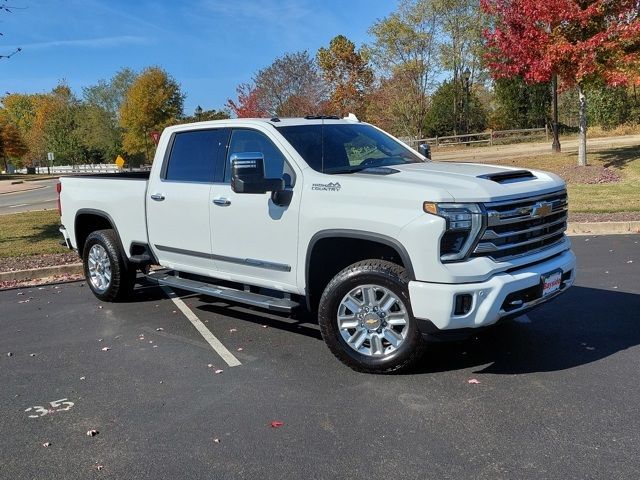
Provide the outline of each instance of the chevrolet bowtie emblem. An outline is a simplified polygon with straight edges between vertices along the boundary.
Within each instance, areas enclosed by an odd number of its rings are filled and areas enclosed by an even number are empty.
[[[544,217],[552,213],[553,208],[553,204],[550,202],[538,202],[532,207],[530,215],[533,219],[534,218]]]

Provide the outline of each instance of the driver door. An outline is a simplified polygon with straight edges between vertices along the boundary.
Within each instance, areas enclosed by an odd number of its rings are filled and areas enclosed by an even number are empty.
[[[213,258],[216,262],[219,275],[229,280],[250,283],[270,288],[297,290],[296,282],[298,225],[301,190],[295,186],[296,171],[277,144],[277,139],[262,131],[245,128],[237,128],[232,130],[226,157],[224,179],[222,183],[214,183],[211,192],[211,233]],[[270,193],[260,194],[234,193],[231,187],[230,157],[233,153],[260,152],[264,157],[266,178],[285,178],[286,187],[293,190],[292,201],[283,207],[273,203]]]

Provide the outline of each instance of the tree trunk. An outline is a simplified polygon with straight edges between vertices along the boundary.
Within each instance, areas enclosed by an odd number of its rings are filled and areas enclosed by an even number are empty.
[[[578,151],[578,166],[587,166],[587,160],[586,153],[587,145],[586,141],[587,139],[587,121],[586,98],[584,91],[581,85],[578,85],[579,103],[579,128]]]
[[[552,151],[555,153],[561,153],[561,146],[559,138],[558,117],[558,101],[557,80],[557,76],[555,73],[552,77],[551,90],[552,88],[552,130],[553,136]]]

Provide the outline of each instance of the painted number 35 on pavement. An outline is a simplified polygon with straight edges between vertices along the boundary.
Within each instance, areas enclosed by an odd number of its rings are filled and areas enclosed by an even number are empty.
[[[48,414],[64,411],[68,411],[72,407],[73,407],[75,403],[68,401],[67,397],[56,401],[49,402],[51,408],[46,408],[42,406],[35,406],[27,408],[24,412],[31,412],[35,413],[28,416],[30,418],[37,418],[42,417]]]

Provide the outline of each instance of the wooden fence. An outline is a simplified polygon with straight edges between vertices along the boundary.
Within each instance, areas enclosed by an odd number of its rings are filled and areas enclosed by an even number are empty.
[[[548,141],[549,137],[549,131],[547,127],[542,128],[504,130],[498,131],[491,130],[486,132],[447,136],[435,137],[420,139],[404,139],[411,147],[416,147],[421,144],[426,143],[437,148],[454,145],[486,144],[491,145],[504,142],[512,142],[545,137]]]

